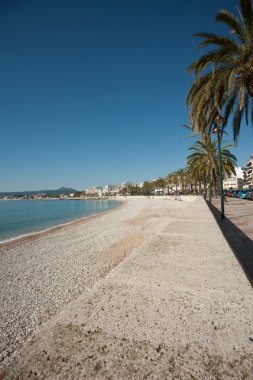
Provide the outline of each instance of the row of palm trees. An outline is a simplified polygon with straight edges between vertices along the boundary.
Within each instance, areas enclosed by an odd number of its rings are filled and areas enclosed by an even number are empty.
[[[217,150],[217,139],[203,134],[202,139],[195,142],[189,149],[189,155],[187,158],[187,164],[186,168],[176,170],[168,174],[166,177],[157,179],[152,181],[145,181],[141,186],[128,183],[127,187],[122,189],[122,193],[137,195],[170,194],[180,193],[184,194],[201,193],[206,193],[210,185],[214,195],[219,189],[219,168]],[[236,158],[229,150],[230,145],[223,143],[221,149],[221,156],[223,164],[223,175],[229,177],[232,173],[235,174]]]
[[[202,138],[196,141],[189,149],[189,154],[187,158],[187,167],[184,169],[180,169],[169,174],[165,179],[165,183],[167,183],[169,188],[176,190],[180,187],[181,193],[207,193],[207,188],[211,187],[212,193],[216,194],[219,189],[219,171],[217,139],[206,135],[202,135]],[[229,149],[231,145],[224,142],[221,147],[221,157],[223,165],[223,176],[228,178],[231,174],[235,174],[235,169],[237,162],[236,156],[232,154]]]
[[[186,101],[189,111],[190,129],[193,136],[198,136],[198,140],[190,147],[187,159],[187,167],[170,173],[166,177],[150,182],[145,182],[142,187],[134,186],[130,189],[133,193],[147,194],[154,193],[155,188],[167,189],[168,193],[180,187],[188,192],[206,190],[208,185],[216,192],[219,188],[219,171],[217,147],[218,139],[222,140],[228,121],[232,120],[234,143],[238,141],[243,116],[247,126],[250,122],[253,127],[253,0],[239,0],[238,16],[225,9],[219,11],[215,19],[229,28],[229,34],[225,36],[213,33],[199,32],[194,35],[202,38],[200,48],[210,48],[207,52],[189,66],[188,72],[194,74],[194,81],[187,94]],[[236,158],[229,150],[231,146],[221,141],[220,155],[222,164],[223,176],[229,176],[235,174]],[[213,137],[212,133],[218,121],[222,122],[218,138]]]
[[[190,178],[194,178],[199,182],[203,182],[205,189],[208,182],[216,192],[219,187],[219,167],[217,157],[217,138],[212,138],[212,133],[218,121],[222,123],[219,136],[221,140],[230,118],[232,121],[234,142],[237,143],[243,118],[245,118],[246,125],[253,124],[253,0],[239,0],[238,16],[225,9],[219,11],[215,18],[217,22],[224,23],[229,30],[229,35],[225,36],[206,32],[199,32],[194,35],[201,38],[200,48],[210,48],[207,52],[189,66],[188,72],[194,74],[194,81],[188,92],[186,100],[189,111],[190,128],[193,136],[197,134],[199,138],[189,150],[190,154],[187,159],[187,172]],[[221,150],[221,157],[223,173],[223,177],[235,174],[236,158],[228,149],[232,146],[222,143]]]
[[[191,154],[188,157],[187,162],[188,164],[186,168],[182,168],[169,173],[165,178],[160,177],[152,181],[146,181],[139,185],[135,185],[129,182],[126,187],[122,188],[119,192],[123,195],[127,194],[132,195],[146,195],[181,194],[195,194],[202,193],[207,191],[207,187],[211,182],[212,190],[215,193],[219,188],[217,179],[218,177],[218,160],[216,152],[216,143],[214,140],[209,144],[204,144],[203,141],[196,141],[189,150]],[[236,157],[230,153],[226,146],[223,146],[222,152],[224,172],[229,175],[232,171],[234,174],[234,169],[236,162]],[[213,165],[208,161],[211,153]],[[210,179],[208,168],[211,168],[210,173]]]
[[[203,135],[201,139],[195,142],[189,149],[189,154],[187,158],[187,166],[178,170],[173,171],[163,178],[161,177],[155,180],[143,182],[141,186],[128,183],[126,187],[121,190],[121,194],[140,195],[178,194],[207,193],[207,188],[211,187],[211,191],[215,194],[219,189],[219,168],[217,150],[217,138],[212,139],[207,135]],[[229,177],[232,173],[235,174],[236,158],[229,150],[230,145],[222,143],[221,152],[221,156],[223,164],[223,175]]]
[[[187,194],[207,192],[207,187],[211,186],[213,193],[216,193],[219,188],[218,175],[219,177],[219,169],[217,151],[217,139],[197,140],[189,149],[190,153],[187,159],[187,167],[172,172],[163,178],[161,177],[152,181],[146,181],[141,185],[134,185],[130,183],[120,192],[123,194],[137,195],[172,194],[178,193]],[[221,153],[223,164],[223,174],[228,176],[232,173],[235,174],[236,158],[229,150],[230,145],[223,144]]]
[[[212,192],[216,193],[219,188],[220,184],[218,179],[219,177],[219,167],[217,151],[218,151],[218,142],[216,138],[211,139],[211,137],[207,136],[203,136],[200,140],[196,141],[189,149],[190,153],[187,159],[187,170],[189,177],[194,179],[199,182],[199,189],[202,189],[203,186],[206,194],[207,186],[212,188]],[[229,149],[230,145],[222,143],[221,150],[221,156],[223,172],[223,177],[230,177],[231,174],[235,174],[236,161],[237,161],[236,157],[231,153]]]

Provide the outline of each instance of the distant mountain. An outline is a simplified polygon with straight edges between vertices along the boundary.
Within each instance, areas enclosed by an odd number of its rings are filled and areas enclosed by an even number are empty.
[[[65,194],[69,193],[73,193],[78,191],[72,188],[60,187],[62,188],[56,189],[58,190],[54,190],[52,191],[57,191],[58,193],[60,192],[61,194],[65,193]]]
[[[62,187],[56,190],[46,190],[30,191],[26,191],[8,192],[0,192],[0,196],[11,196],[18,195],[16,196],[23,195],[30,195],[45,194],[52,195],[61,194],[65,194],[74,193],[78,191],[72,188],[70,188]]]

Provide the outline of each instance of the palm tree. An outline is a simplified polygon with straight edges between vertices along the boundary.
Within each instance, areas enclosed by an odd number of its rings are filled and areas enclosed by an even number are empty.
[[[167,188],[172,190],[173,187],[176,187],[177,191],[180,184],[181,183],[183,187],[183,183],[186,177],[186,173],[185,169],[179,169],[168,174],[166,178]]]
[[[187,157],[188,167],[188,172],[191,177],[199,182],[199,189],[201,189],[201,182],[204,186],[205,191],[208,180],[209,164],[210,166],[211,183],[213,184],[213,188],[216,190],[218,186],[218,181],[219,169],[217,153],[217,139],[210,140],[212,139],[207,135],[205,139],[196,141],[188,150],[192,153]],[[230,176],[232,173],[235,174],[235,168],[237,159],[230,151],[228,148],[232,146],[224,143],[221,149],[221,155],[223,167],[223,176]]]
[[[189,159],[188,161],[188,165],[186,171],[186,175],[187,181],[190,186],[190,191],[192,194],[193,186],[194,184],[194,190],[196,193],[197,189],[197,184],[198,182],[199,193],[201,190],[201,181],[202,177],[201,168],[201,162],[197,161],[196,160],[196,164],[193,159],[190,165]],[[191,135],[186,135],[185,138],[194,137],[198,136],[203,142],[207,142],[209,135],[206,131],[206,122],[201,116],[200,120],[197,125],[195,124],[190,120],[189,119],[188,124],[182,124],[181,126],[191,131]],[[205,180],[204,182],[204,186],[206,186]]]
[[[216,17],[216,21],[223,23],[230,29],[230,36],[222,36],[217,34],[200,32],[194,35],[204,38],[200,44],[200,49],[214,44],[215,48],[203,55],[189,66],[188,71],[194,72],[196,81],[189,90],[186,101],[191,110],[191,118],[194,126],[202,117],[206,122],[206,126],[211,127],[219,113],[223,110],[224,116],[224,120],[223,129],[227,123],[229,116],[233,114],[233,126],[234,140],[237,141],[239,135],[242,117],[245,116],[246,124],[249,124],[249,115],[253,126],[253,5],[251,0],[240,0],[239,18],[235,15],[227,10],[220,10]]]
[[[169,173],[165,178],[165,181],[168,194],[170,194],[172,190],[174,182],[174,178],[173,173]]]
[[[184,190],[184,185],[186,177],[186,170],[181,168],[182,169],[177,170],[175,173],[179,187],[180,189],[180,185],[181,183],[182,192],[183,194]]]
[[[142,190],[142,194],[145,195],[150,195],[152,190],[153,190],[153,185],[152,183],[148,181],[144,181],[144,182],[141,189]]]
[[[165,181],[166,180],[160,177],[159,178],[154,181],[154,182],[156,189],[162,189],[162,193],[164,194]]]

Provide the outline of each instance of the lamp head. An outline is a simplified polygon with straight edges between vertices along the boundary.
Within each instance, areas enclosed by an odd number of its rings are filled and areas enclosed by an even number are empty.
[[[221,114],[220,112],[217,117],[215,119],[215,124],[213,129],[213,133],[218,134],[220,131],[220,127],[224,122],[225,121],[222,115]]]
[[[219,113],[215,120],[215,121],[217,125],[222,124],[224,123],[224,119],[222,115],[220,114],[222,113]]]
[[[216,124],[216,126],[214,126],[213,131],[214,134],[218,134],[219,130],[219,128]]]

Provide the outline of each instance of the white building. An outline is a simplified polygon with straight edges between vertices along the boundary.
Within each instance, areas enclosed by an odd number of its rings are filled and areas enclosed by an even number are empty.
[[[251,155],[249,160],[245,167],[243,169],[245,185],[244,187],[246,188],[253,187],[253,155]]]
[[[235,170],[235,175],[233,174],[232,173],[230,177],[224,179],[223,182],[223,189],[227,190],[238,189],[242,189],[244,184],[244,179],[243,181],[244,176],[243,171],[241,167],[236,167]]]
[[[112,185],[105,185],[103,189],[103,194],[110,194],[112,191]]]
[[[119,192],[119,186],[115,185],[113,185],[111,191],[113,194],[118,194]]]
[[[103,194],[112,195],[117,195],[119,191],[119,186],[111,185],[105,185],[103,189]]]
[[[124,182],[119,185],[121,189],[126,188],[128,186],[129,182]]]
[[[85,190],[85,194],[89,196],[94,196],[98,195],[101,196],[102,194],[102,190],[103,190],[101,186],[96,186],[98,187],[94,187],[86,188]]]

